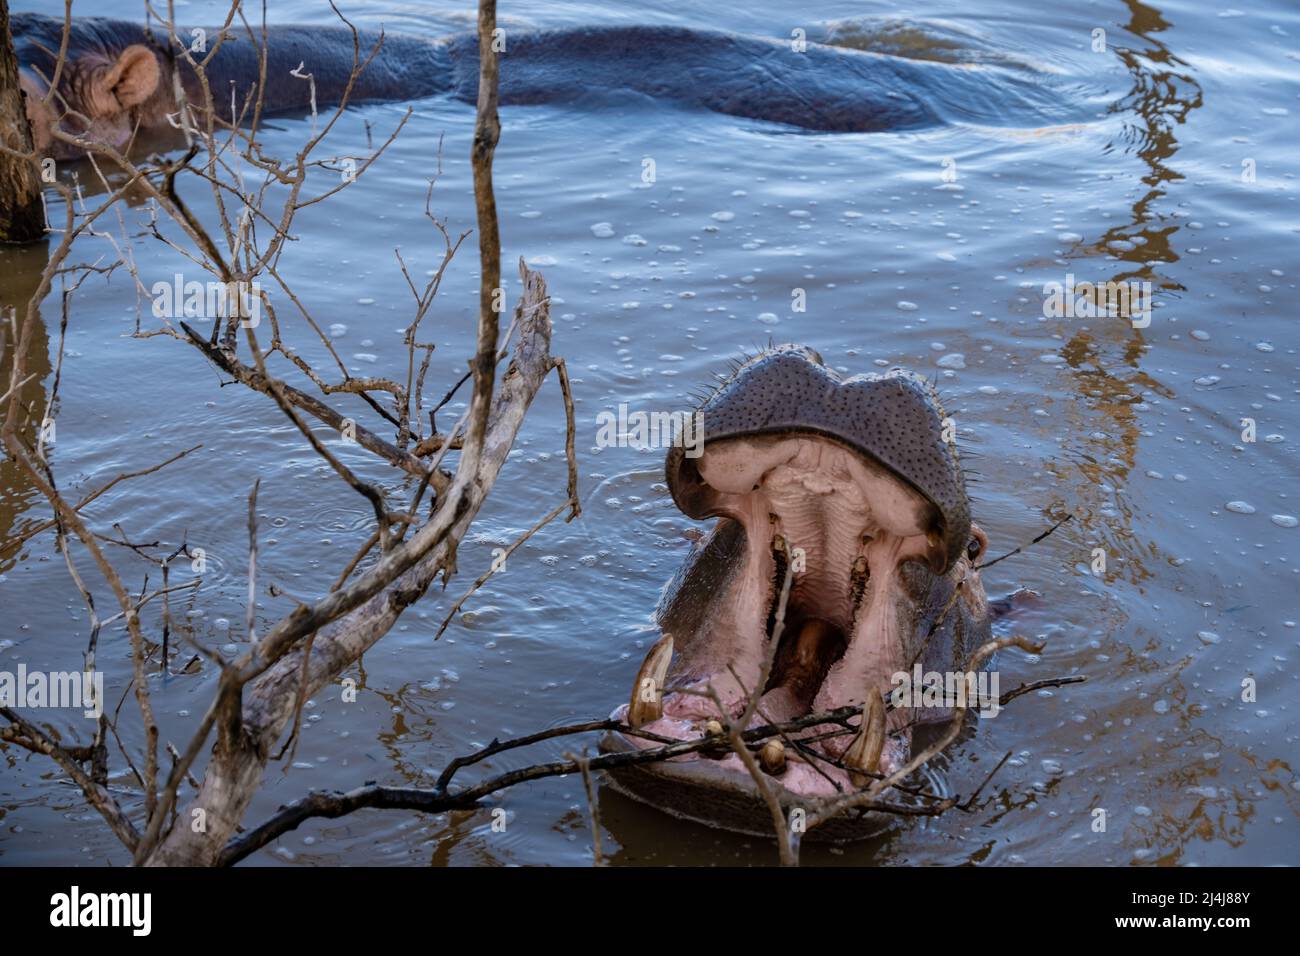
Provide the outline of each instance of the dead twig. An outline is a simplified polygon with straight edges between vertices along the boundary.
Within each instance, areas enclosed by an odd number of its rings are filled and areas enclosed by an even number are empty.
[[[1047,537],[1064,524],[1073,518],[1073,514],[1068,514],[1051,527],[1026,544],[989,561],[976,566],[975,570],[981,570],[1022,552],[1026,548],[1038,543]]]
[[[593,783],[589,761],[585,747],[579,757],[567,751],[564,756],[577,764],[580,769],[587,798],[592,839],[593,862],[595,866],[600,867],[607,865],[602,850],[598,799]]]
[[[391,787],[370,783],[345,793],[337,791],[314,791],[282,808],[268,820],[230,840],[215,861],[221,865],[233,865],[314,817],[337,818],[365,808],[413,810],[430,813],[475,809],[483,799],[498,791],[534,780],[582,772],[581,764],[572,756],[501,773],[455,791],[450,786],[459,770],[499,755],[545,741],[586,733],[615,731],[630,736],[651,736],[611,718],[570,724],[503,741],[495,739],[475,753],[452,759],[439,775],[432,788]],[[703,737],[690,740],[675,740],[654,748],[601,754],[586,761],[589,772],[657,763],[717,748],[717,738]],[[859,706],[847,706],[789,721],[736,731],[745,752],[763,741],[827,723],[837,724],[854,733],[850,720],[861,715]],[[897,803],[863,791],[846,796],[843,811],[862,805],[874,811],[903,817],[938,816],[960,805],[957,797],[937,798],[931,806]],[[888,780],[896,788],[910,772],[949,744],[943,741],[937,748],[929,748]],[[1019,638],[1003,638],[982,646],[971,659],[976,665],[978,656],[1008,645],[1037,647]]]

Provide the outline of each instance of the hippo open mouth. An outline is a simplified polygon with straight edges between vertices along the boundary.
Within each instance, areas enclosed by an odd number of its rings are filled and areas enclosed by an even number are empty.
[[[689,517],[719,519],[666,590],[656,618],[664,636],[653,645],[633,682],[631,700],[614,714],[646,737],[612,732],[602,746],[613,751],[658,746],[655,739],[692,740],[722,731],[722,723],[742,717],[771,657],[771,666],[749,726],[781,723],[851,705],[864,713],[856,732],[827,735],[833,724],[804,728],[761,756],[773,790],[787,807],[854,790],[907,761],[912,727],[948,717],[949,709],[884,708],[893,675],[915,665],[954,672],[989,634],[988,608],[975,566],[987,540],[971,523],[964,479],[951,439],[952,426],[928,381],[904,370],[841,379],[810,349],[783,345],[745,362],[700,407],[704,441],[698,458],[675,446],[667,456],[667,481],[675,503]],[[770,832],[770,817],[743,762],[724,747],[715,753],[701,752],[613,772],[617,788],[680,816],[745,832]],[[817,831],[822,839],[852,839],[881,829],[880,815],[868,815]]]

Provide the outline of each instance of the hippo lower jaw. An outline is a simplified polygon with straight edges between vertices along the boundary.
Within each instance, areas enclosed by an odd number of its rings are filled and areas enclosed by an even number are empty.
[[[771,669],[749,728],[788,721],[849,706],[863,714],[852,732],[825,723],[786,734],[783,754],[770,750],[762,761],[769,789],[789,808],[856,790],[907,762],[913,726],[943,719],[952,711],[885,710],[893,676],[915,664],[961,669],[971,648],[988,637],[987,605],[974,563],[987,545],[983,532],[970,524],[962,479],[950,446],[930,443],[942,433],[943,412],[927,383],[905,373],[842,380],[822,367],[814,352],[776,349],[747,366],[702,409],[706,439],[700,459],[669,453],[668,478],[675,501],[691,517],[714,515],[721,519],[670,587],[658,619],[665,636],[651,649],[633,682],[631,700],[612,714],[638,732],[673,741],[697,740],[719,730],[742,716],[771,656]],[[771,818],[751,774],[724,746],[612,772],[616,788],[676,815],[741,832],[771,833]],[[808,838],[843,840],[869,836],[889,822],[881,814],[836,821]],[[609,752],[649,749],[659,741],[616,731],[601,744]],[[891,428],[871,429],[865,418],[886,411]],[[778,606],[788,571],[791,584],[782,622]]]

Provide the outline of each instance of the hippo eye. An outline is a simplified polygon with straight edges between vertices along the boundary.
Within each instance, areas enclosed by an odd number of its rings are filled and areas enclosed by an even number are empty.
[[[975,561],[980,555],[982,550],[980,542],[978,538],[973,537],[968,544],[967,549],[967,555],[971,561]]]

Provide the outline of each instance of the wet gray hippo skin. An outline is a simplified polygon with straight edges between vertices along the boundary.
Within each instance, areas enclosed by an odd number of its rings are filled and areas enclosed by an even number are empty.
[[[710,697],[681,691],[713,688],[733,719],[739,716],[770,652],[780,585],[793,561],[792,585],[774,666],[751,727],[849,706],[861,709],[873,694],[888,698],[892,675],[919,663],[924,671],[963,671],[970,653],[991,637],[989,608],[976,567],[988,541],[972,522],[960,463],[944,435],[944,411],[929,381],[903,370],[841,378],[810,349],[782,345],[744,362],[701,406],[702,454],[675,447],[667,455],[666,477],[674,502],[689,518],[718,520],[665,590],[656,618],[662,635],[633,681],[631,700],[614,714],[646,733],[678,740],[698,739],[719,715]],[[618,789],[679,816],[746,832],[770,833],[770,817],[738,756],[699,755],[619,770],[611,778]],[[821,757],[808,759],[791,751],[769,782],[787,807],[859,788],[865,772],[888,772],[907,761],[913,728],[949,719],[946,708],[879,708],[876,747],[862,746],[873,728],[808,745]],[[807,835],[807,839],[852,840],[881,830],[885,818],[839,819]],[[657,745],[648,740],[614,732],[601,745],[609,752]],[[791,736],[809,736],[831,728],[824,726]]]
[[[1034,75],[997,66],[929,62],[809,42],[801,53],[786,40],[662,26],[619,26],[508,32],[499,78],[502,105],[645,99],[817,131],[860,132],[921,129],[951,122],[1041,126],[1056,114],[1057,96]],[[124,143],[137,120],[143,128],[165,128],[167,114],[174,111],[172,70],[178,71],[191,102],[198,101],[198,81],[166,32],[123,21],[85,17],[74,20],[69,61],[59,86],[70,108],[91,118],[98,138]],[[432,40],[391,33],[354,88],[350,102],[410,100],[443,94],[470,103],[476,99],[478,46],[476,35],[465,33]],[[288,74],[300,64],[315,77],[318,106],[340,101],[353,65],[353,37],[345,27],[268,26],[266,113],[302,110],[309,106],[309,84]],[[60,46],[62,19],[35,14],[13,14],[12,27],[28,103],[42,98]],[[226,107],[233,87],[242,103],[259,75],[257,43],[241,28],[233,28],[207,68],[215,100]],[[60,117],[32,116],[39,144],[53,152],[66,151],[41,129]],[[362,30],[360,42],[363,59],[379,36]],[[187,44],[192,34],[185,28],[177,34]],[[217,30],[207,30],[208,43],[214,44]]]

